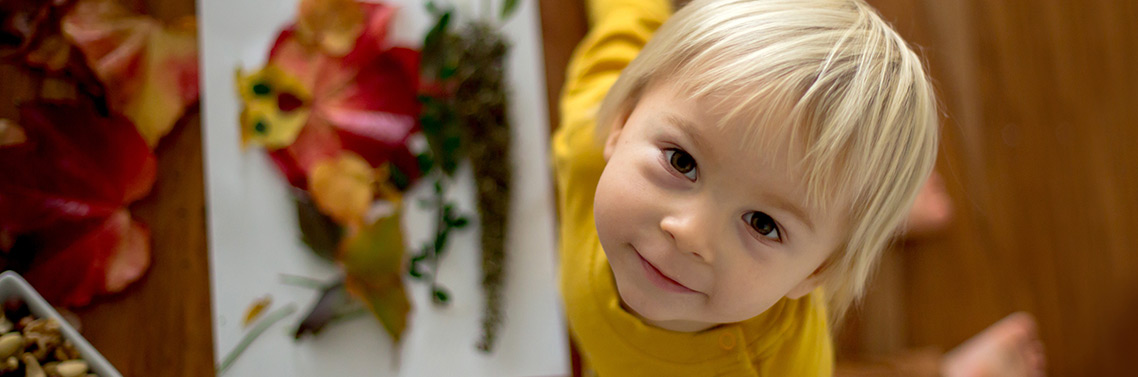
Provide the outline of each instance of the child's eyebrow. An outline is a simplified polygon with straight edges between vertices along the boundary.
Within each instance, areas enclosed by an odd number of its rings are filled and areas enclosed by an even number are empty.
[[[663,118],[681,131],[687,139],[692,141],[692,142],[698,150],[707,150],[708,145],[704,141],[695,131],[698,128],[695,123],[679,115],[671,113],[665,113]]]
[[[794,204],[786,198],[780,195],[774,194],[770,195],[772,205],[778,209],[789,213],[793,216],[798,218],[801,223],[805,224],[808,229],[811,233],[814,231],[814,226],[812,220],[802,208]]]

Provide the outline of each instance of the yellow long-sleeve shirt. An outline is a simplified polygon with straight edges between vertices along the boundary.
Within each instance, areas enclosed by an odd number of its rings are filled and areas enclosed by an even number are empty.
[[[671,4],[665,0],[589,0],[591,30],[574,54],[568,68],[566,85],[561,100],[561,127],[553,138],[554,161],[559,193],[560,227],[560,283],[571,333],[589,367],[601,376],[832,376],[833,354],[823,297],[819,290],[797,300],[783,299],[762,314],[744,322],[723,325],[697,333],[673,332],[648,325],[621,307],[610,267],[598,239],[593,214],[594,195],[604,164],[601,146],[595,136],[595,112],[610,87],[655,31],[671,14]]]

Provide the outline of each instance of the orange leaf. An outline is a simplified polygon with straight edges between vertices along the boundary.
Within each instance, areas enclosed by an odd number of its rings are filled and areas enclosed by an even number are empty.
[[[309,191],[318,208],[338,223],[344,225],[358,225],[362,223],[365,216],[375,195],[376,173],[365,160],[353,153],[345,151],[337,157],[321,161],[315,164],[311,172],[309,183]]]
[[[344,56],[353,49],[359,36],[363,32],[365,15],[361,4],[354,0],[302,0],[299,6],[296,29],[298,39],[305,45],[317,47],[332,56]]]

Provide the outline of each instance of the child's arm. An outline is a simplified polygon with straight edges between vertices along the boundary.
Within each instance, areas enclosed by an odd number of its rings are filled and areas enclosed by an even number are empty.
[[[681,5],[688,2],[687,0],[586,0],[586,4],[590,23],[591,26],[613,14],[614,11],[623,8],[629,8],[635,10],[642,10],[645,12],[662,12],[665,19],[672,11],[672,9],[677,8]]]
[[[552,142],[558,190],[562,243],[592,231],[592,215],[593,195],[604,164],[600,145],[595,137],[595,114],[608,89],[616,80],[621,70],[633,60],[657,28],[671,13],[671,0],[587,0],[591,29],[574,52],[566,73],[566,81],[560,100],[561,122]]]
[[[671,14],[672,9],[670,0],[587,0],[590,27],[589,32],[574,52],[567,70],[566,84],[561,100],[563,118],[561,125],[567,126],[583,122],[591,123],[596,109],[622,69],[633,60],[655,31]]]

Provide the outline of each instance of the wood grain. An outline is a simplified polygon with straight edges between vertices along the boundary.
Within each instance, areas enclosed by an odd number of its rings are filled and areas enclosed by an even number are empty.
[[[142,279],[120,294],[99,300],[87,307],[77,311],[82,319],[84,336],[126,376],[213,376],[213,348],[205,218],[204,190],[202,177],[201,140],[200,120],[195,112],[163,139],[157,150],[158,160],[158,179],[150,195],[131,206],[132,214],[151,229],[153,257],[150,269]]]
[[[560,121],[559,99],[565,79],[566,69],[574,48],[587,32],[587,18],[584,11],[583,2],[578,0],[546,0],[538,2],[540,11],[544,63],[546,76],[547,99],[551,131],[557,129]]]
[[[871,2],[911,41],[923,46],[946,106],[940,167],[955,201],[956,221],[941,237],[902,244],[900,278],[906,316],[904,345],[953,346],[1011,311],[1025,310],[1036,314],[1046,346],[1050,376],[1128,375],[1138,343],[1138,328],[1132,322],[1138,315],[1138,236],[1138,122],[1138,32],[1132,20],[1138,17],[1138,7],[1132,2],[1091,1],[1083,2],[1042,1],[1027,3],[974,1],[956,2],[891,0]]]

